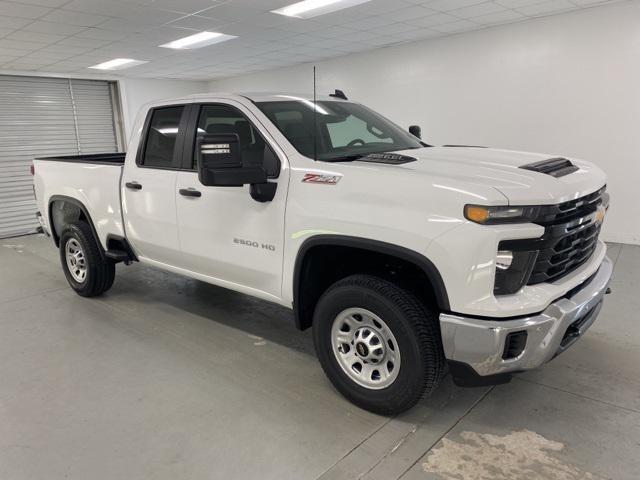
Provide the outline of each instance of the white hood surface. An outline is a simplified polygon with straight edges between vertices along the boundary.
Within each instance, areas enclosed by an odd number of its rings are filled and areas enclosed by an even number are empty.
[[[418,160],[393,167],[410,170],[436,178],[446,179],[465,183],[492,187],[498,190],[509,199],[510,204],[517,205],[559,203],[580,197],[601,188],[606,182],[605,174],[591,163],[572,159],[568,159],[580,169],[573,173],[557,178],[547,174],[519,168],[525,165],[559,157],[554,155],[477,147],[428,147],[420,149],[415,149],[392,152],[415,158]]]

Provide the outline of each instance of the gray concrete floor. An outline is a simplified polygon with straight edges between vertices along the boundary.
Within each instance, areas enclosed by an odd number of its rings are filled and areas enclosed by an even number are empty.
[[[640,479],[640,247],[610,245],[610,255],[616,262],[613,289],[596,324],[573,348],[539,370],[518,376],[509,384],[491,388],[464,389],[453,386],[447,377],[441,388],[410,411],[394,418],[380,417],[354,407],[333,390],[316,361],[309,332],[296,332],[289,311],[242,295],[139,265],[119,266],[114,288],[99,299],[82,299],[67,287],[53,243],[39,235],[0,240],[0,479],[172,479],[498,479]]]

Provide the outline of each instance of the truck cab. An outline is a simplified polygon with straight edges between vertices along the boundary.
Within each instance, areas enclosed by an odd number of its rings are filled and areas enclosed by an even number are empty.
[[[432,146],[368,108],[338,95],[318,97],[294,94],[207,94],[156,102],[145,107],[137,118],[127,154],[35,159],[34,182],[41,224],[60,250],[62,267],[70,284],[80,295],[93,296],[107,291],[115,279],[114,263],[136,261],[291,307],[298,329],[312,328],[319,361],[336,388],[356,404],[378,413],[396,413],[411,407],[422,395],[433,390],[448,370],[459,384],[476,385],[506,382],[512,373],[538,367],[573,344],[596,319],[612,272],[605,245],[598,237],[609,202],[604,173],[591,163],[557,156],[466,146]]]

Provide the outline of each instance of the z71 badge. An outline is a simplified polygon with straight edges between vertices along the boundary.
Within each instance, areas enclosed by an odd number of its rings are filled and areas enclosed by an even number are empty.
[[[342,176],[340,175],[336,175],[313,173],[306,173],[301,181],[304,183],[311,183],[329,185],[336,185],[339,181]]]

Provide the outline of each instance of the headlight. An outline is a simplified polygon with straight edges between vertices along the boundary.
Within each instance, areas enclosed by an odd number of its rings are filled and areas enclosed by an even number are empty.
[[[501,295],[514,294],[528,282],[535,261],[537,256],[538,251],[520,251],[498,250],[496,257],[496,264],[494,290],[494,295]]]
[[[464,214],[465,218],[476,223],[483,224],[523,223],[533,221],[537,216],[540,208],[536,206],[490,206],[466,205],[464,209]]]

